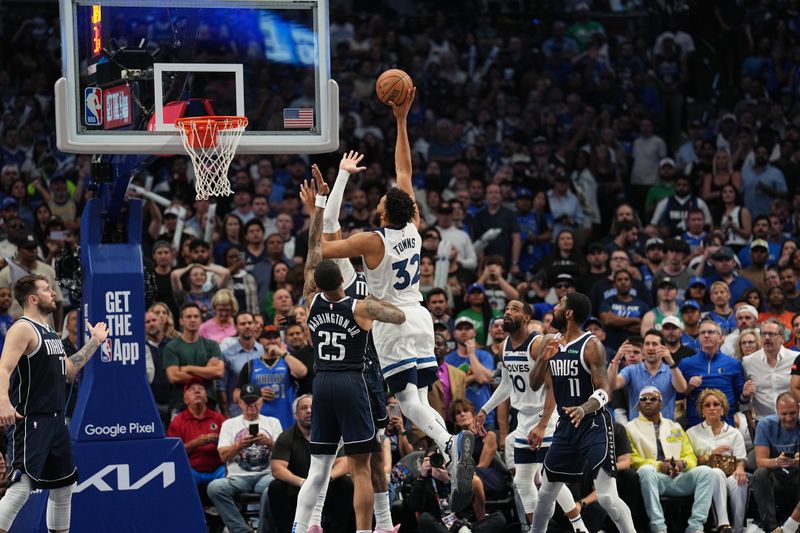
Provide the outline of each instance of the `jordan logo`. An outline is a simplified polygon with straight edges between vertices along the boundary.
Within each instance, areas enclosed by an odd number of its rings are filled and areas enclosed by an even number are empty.
[[[599,427],[596,422],[597,421],[593,419],[591,424],[590,429],[596,428]]]

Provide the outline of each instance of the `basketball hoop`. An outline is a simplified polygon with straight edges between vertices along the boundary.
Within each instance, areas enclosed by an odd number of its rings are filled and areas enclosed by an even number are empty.
[[[180,132],[184,147],[191,159],[195,171],[196,183],[196,199],[201,200],[214,196],[228,196],[233,193],[227,173],[244,130],[248,123],[247,117],[229,116],[205,116],[177,119],[174,124]]]

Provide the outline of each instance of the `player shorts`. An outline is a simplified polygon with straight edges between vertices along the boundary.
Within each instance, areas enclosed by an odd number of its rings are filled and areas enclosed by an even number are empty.
[[[18,421],[7,430],[8,448],[8,462],[10,466],[9,482],[17,482],[23,473],[30,477],[33,488],[42,489],[50,489],[68,486],[77,480],[77,469],[74,463],[70,436],[63,413],[49,413],[51,414],[29,415]]]
[[[380,448],[376,434],[376,427],[370,401],[370,393],[363,373],[359,372],[339,371],[322,372],[316,374],[314,379],[310,444],[311,454],[335,455],[341,438],[344,443],[344,455],[378,452]]]
[[[414,383],[420,386],[427,386],[433,383],[421,383],[419,372],[407,372],[412,370],[436,369],[437,364],[434,352],[434,335],[432,322],[428,310],[419,305],[414,304],[401,307],[406,317],[405,323],[398,325],[374,321],[372,330],[374,342],[380,362],[383,375],[392,390],[396,392],[405,388],[401,381]],[[405,377],[392,379],[396,375],[405,373]],[[426,381],[429,377],[426,372]]]
[[[599,412],[585,417],[576,429],[566,415],[559,417],[550,447],[544,461],[544,466],[549,480],[554,481],[570,482],[579,480],[588,466],[594,477],[602,467],[610,476],[615,476],[615,455],[613,425],[610,414],[604,409]]]
[[[538,449],[533,449],[528,442],[528,434],[540,421],[542,414],[541,412],[535,415],[531,415],[520,412],[517,415],[517,426],[514,432],[514,464],[542,464],[553,438],[553,434],[555,430],[557,417],[552,415],[545,430],[542,443]]]
[[[373,418],[378,429],[386,428],[388,424],[388,416],[386,408],[387,401],[386,392],[386,386],[378,364],[370,364],[364,373],[364,377],[369,391]]]

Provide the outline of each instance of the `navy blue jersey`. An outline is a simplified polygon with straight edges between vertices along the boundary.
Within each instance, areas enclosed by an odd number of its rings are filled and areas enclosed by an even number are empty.
[[[28,322],[36,332],[37,346],[28,354],[23,354],[11,376],[9,395],[11,403],[22,416],[39,414],[63,412],[65,407],[66,356],[61,338],[49,325],[41,324],[23,316],[18,320]]]
[[[346,297],[336,302],[332,302],[326,299],[323,293],[318,293],[314,298],[311,305],[307,323],[310,330],[315,359],[315,371],[356,371],[363,372],[366,367],[366,355],[369,331],[361,328],[357,323],[354,315],[355,307],[358,301],[350,297]]]
[[[345,295],[356,300],[363,300],[368,294],[366,278],[363,272],[356,272],[355,276],[351,280],[349,284],[344,289]]]
[[[595,337],[586,331],[583,335],[560,347],[559,351],[549,362],[553,385],[553,391],[559,414],[564,414],[562,408],[578,406],[586,402],[595,390],[590,370],[584,359],[584,352],[587,341]]]
[[[366,278],[363,272],[356,272],[344,289],[345,295],[356,300],[363,300],[368,294]],[[371,332],[370,331],[366,354],[367,364],[380,366],[379,360],[377,354]]]

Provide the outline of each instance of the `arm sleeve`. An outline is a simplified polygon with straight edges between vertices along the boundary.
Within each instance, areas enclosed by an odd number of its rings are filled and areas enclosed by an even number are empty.
[[[339,268],[343,279],[345,284],[347,283],[355,276],[356,272],[351,262],[348,258],[337,258],[333,260]]]
[[[510,379],[505,365],[500,365],[501,371],[501,380],[499,385],[490,398],[485,403],[482,408],[487,414],[494,410],[501,403],[510,396],[511,390]]]
[[[338,218],[345,189],[350,175],[346,172],[340,170],[333,187],[329,195],[323,214],[323,233],[336,233],[340,228]]]

